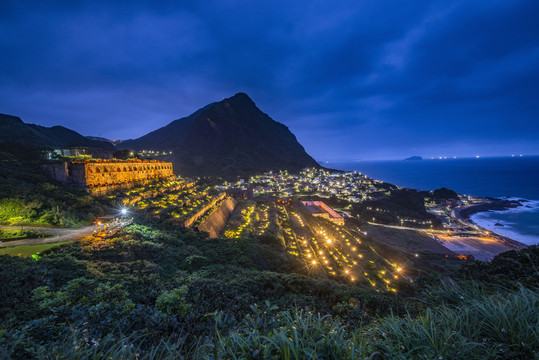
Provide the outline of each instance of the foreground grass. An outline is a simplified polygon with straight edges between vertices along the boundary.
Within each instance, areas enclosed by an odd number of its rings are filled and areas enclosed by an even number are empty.
[[[441,305],[429,307],[417,317],[410,315],[404,317],[390,316],[379,319],[375,324],[353,330],[329,316],[322,316],[299,310],[282,312],[269,320],[263,318],[266,310],[256,312],[244,320],[243,326],[224,336],[217,330],[216,342],[205,345],[211,350],[205,355],[214,354],[214,358],[237,359],[259,358],[302,359],[361,359],[366,358],[389,359],[492,359],[496,358],[521,359],[539,359],[539,296],[537,291],[524,288],[512,293],[483,294],[476,288],[471,291],[454,286],[449,297],[456,295],[461,300],[457,305],[441,301]]]
[[[102,359],[335,359],[539,359],[539,295],[537,291],[521,287],[518,291],[508,292],[504,290],[488,294],[480,287],[474,284],[470,289],[445,284],[433,290],[439,297],[439,305],[427,307],[419,316],[386,316],[369,325],[347,324],[329,315],[325,316],[301,309],[281,311],[267,303],[261,306],[252,305],[252,313],[231,329],[227,327],[227,319],[225,313],[214,313],[215,328],[213,337],[200,339],[196,346],[186,346],[183,335],[164,338],[156,345],[149,347],[145,346],[146,334],[133,334],[129,336],[108,337],[99,342],[88,338],[84,329],[74,329],[62,340],[49,347],[45,358]],[[2,348],[4,356],[10,356],[10,347],[18,345],[13,343]]]
[[[56,243],[42,244],[38,245],[18,246],[14,247],[0,248],[0,255],[7,255],[25,257],[29,257],[33,255],[55,247],[66,244],[70,242],[58,242]]]
[[[130,226],[109,239],[87,239],[55,247],[32,259],[0,255],[0,358],[23,359],[374,359],[539,359],[539,305],[538,282],[539,247],[533,246],[519,252],[512,252],[496,257],[492,263],[470,263],[459,278],[442,280],[438,277],[421,277],[396,295],[377,291],[367,283],[357,282],[353,284],[301,274],[302,268],[276,243],[264,243],[251,239],[208,239],[204,233],[172,228],[158,228],[139,224]]]

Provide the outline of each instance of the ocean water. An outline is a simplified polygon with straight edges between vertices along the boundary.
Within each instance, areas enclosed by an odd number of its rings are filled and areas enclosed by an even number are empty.
[[[526,244],[539,244],[539,156],[516,157],[482,158],[448,159],[423,160],[415,161],[396,160],[392,161],[368,161],[323,163],[322,165],[331,168],[352,171],[358,171],[372,178],[385,181],[400,186],[423,190],[432,190],[442,187],[450,188],[462,194],[521,199],[527,200],[524,206],[504,211],[491,211],[475,214],[471,218],[479,225]],[[496,222],[505,226],[495,226]]]
[[[471,220],[477,224],[487,229],[518,241],[528,245],[539,244],[539,200],[525,202],[525,206],[504,211],[491,211],[478,213],[471,215]]]

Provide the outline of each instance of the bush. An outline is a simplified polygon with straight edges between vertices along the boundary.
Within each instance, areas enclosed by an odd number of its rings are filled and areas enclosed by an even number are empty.
[[[191,308],[193,306],[186,301],[187,295],[189,289],[187,285],[182,286],[172,290],[163,292],[157,299],[156,304],[156,309],[168,315],[178,314],[184,317]]]

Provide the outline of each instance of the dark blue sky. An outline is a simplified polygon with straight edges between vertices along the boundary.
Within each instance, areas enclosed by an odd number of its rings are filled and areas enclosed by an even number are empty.
[[[291,129],[309,153],[319,160],[400,158],[412,155],[443,156],[539,154],[539,0],[475,1],[207,1],[192,2],[142,1],[4,1],[0,1],[0,112],[21,116],[24,121],[48,126],[63,125],[85,134],[121,139],[137,137],[190,113],[207,104],[243,91],[250,95],[262,110]]]

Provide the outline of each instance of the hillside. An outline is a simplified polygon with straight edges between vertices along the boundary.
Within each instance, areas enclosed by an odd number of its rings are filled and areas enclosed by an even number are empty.
[[[108,143],[89,139],[72,130],[61,126],[45,127],[33,124],[29,124],[25,123],[18,117],[4,114],[0,114],[0,143],[17,143],[25,145],[41,147],[83,147],[100,148],[109,150],[113,150],[113,146]]]
[[[39,170],[38,154],[33,148],[0,146],[0,222],[70,226],[101,217],[102,213],[117,214],[119,206],[124,205],[135,222],[115,233],[98,232],[93,236],[70,243],[61,242],[51,249],[41,248],[46,244],[0,249],[0,354],[1,359],[420,359],[533,359],[539,348],[536,330],[538,326],[538,246],[499,255],[490,264],[444,256],[445,250],[428,237],[397,229],[375,228],[359,220],[348,219],[344,227],[315,216],[295,203],[268,199],[239,199],[224,229],[199,227],[222,235],[213,239],[205,232],[180,226],[197,215],[200,224],[214,216],[228,217],[217,212],[221,190],[210,186],[208,182],[180,178],[147,184],[113,196],[94,198],[77,189],[66,189],[47,182]]]
[[[245,93],[238,93],[232,97],[206,106],[186,117],[174,121],[163,127],[137,139],[125,141],[118,145],[118,149],[129,149],[137,151],[148,150],[172,152],[170,159],[174,163],[175,171],[186,176],[248,175],[269,170],[298,170],[308,167],[319,167],[315,160],[307,154],[296,138],[286,126],[276,121],[261,111]]]
[[[309,274],[275,244],[265,244],[255,239],[207,239],[204,234],[158,226],[133,225],[109,239],[89,239],[48,250],[32,258],[0,256],[0,290],[4,297],[0,313],[0,352],[4,358],[18,359],[71,358],[152,359],[489,359],[534,359],[538,349],[536,330],[538,324],[536,276],[530,276],[532,265],[538,258],[537,247],[507,254],[492,264],[471,263],[465,276],[489,279],[485,282],[458,279],[454,282],[419,281],[410,286],[411,296],[387,294],[360,283],[346,283]],[[489,286],[490,276],[506,273],[507,267],[523,269],[509,278],[499,278],[495,286]],[[517,281],[529,287],[518,288]]]

